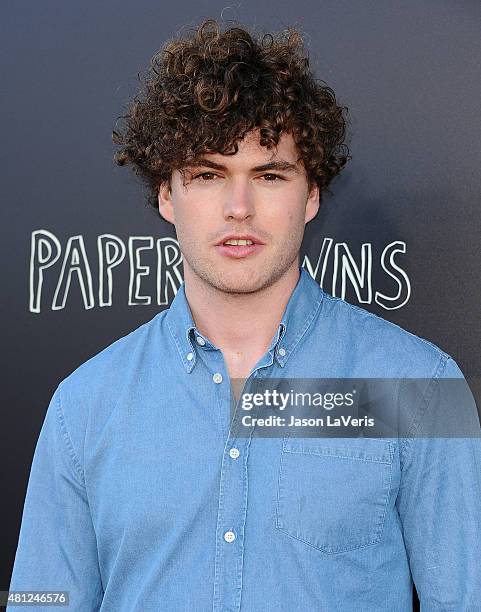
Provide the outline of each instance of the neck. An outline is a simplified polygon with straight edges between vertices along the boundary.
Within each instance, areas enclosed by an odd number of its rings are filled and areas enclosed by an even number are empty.
[[[228,294],[208,285],[185,266],[185,292],[194,321],[199,331],[226,354],[231,353],[248,360],[249,355],[262,355],[268,348],[276,332],[289,299],[299,279],[299,270],[297,261],[286,273],[273,284],[253,293]]]

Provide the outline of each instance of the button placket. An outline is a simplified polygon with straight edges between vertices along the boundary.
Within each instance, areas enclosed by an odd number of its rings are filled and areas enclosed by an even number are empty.
[[[218,513],[216,533],[216,548],[213,605],[213,612],[239,611],[241,599],[244,545],[244,534],[247,512],[248,490],[248,463],[249,449],[254,429],[252,426],[249,436],[237,437],[237,432],[241,416],[237,407],[235,414],[223,452],[220,481]],[[251,374],[247,380],[245,386],[257,375],[258,370],[272,365],[273,359],[271,355],[269,362],[257,367]]]
[[[247,467],[248,453],[251,437],[236,438],[231,435],[227,439],[222,459],[216,539],[215,577],[214,582],[213,612],[223,612],[227,609],[234,611],[240,610],[241,580],[243,565],[244,541],[244,532],[247,510]]]

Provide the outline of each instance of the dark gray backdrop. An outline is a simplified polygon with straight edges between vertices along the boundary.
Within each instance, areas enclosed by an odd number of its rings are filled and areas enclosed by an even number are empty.
[[[323,282],[324,290],[340,295],[343,268],[349,263],[346,248],[360,268],[362,246],[372,256],[371,297],[365,288],[358,297],[347,273],[345,298],[437,344],[456,359],[467,377],[478,377],[481,358],[479,248],[481,233],[480,195],[481,131],[481,5],[478,0],[316,0],[237,2],[226,9],[224,2],[186,1],[171,3],[150,0],[85,2],[3,0],[1,11],[1,84],[2,257],[4,274],[2,375],[4,384],[1,436],[3,505],[0,589],[8,588],[32,454],[49,400],[56,385],[78,365],[164,308],[156,293],[157,258],[155,240],[176,236],[171,228],[144,205],[143,192],[130,170],[112,164],[111,128],[137,87],[136,75],[146,67],[152,54],[180,27],[210,17],[233,19],[268,30],[293,25],[303,30],[316,74],[334,88],[340,102],[349,107],[352,161],[333,187],[334,196],[325,199],[318,217],[308,226],[303,251],[315,269],[323,244],[330,245]],[[112,304],[100,306],[97,238],[104,234],[116,235],[126,247],[125,259],[112,270]],[[151,296],[150,304],[135,303],[129,297],[130,274],[140,274],[140,295]],[[40,258],[54,255],[59,246],[58,260],[43,270],[43,284],[39,292]],[[68,262],[62,279],[62,264],[71,237],[69,261],[74,270],[67,292]],[[161,274],[161,293],[172,300],[173,288]],[[136,253],[148,269],[144,277],[135,265]],[[93,303],[89,303],[89,286],[82,292],[80,278],[91,283]],[[41,250],[31,249],[34,236],[43,237]],[[132,237],[144,237],[132,241],[133,264],[129,263],[128,241]],[[332,286],[336,251],[338,283]],[[51,307],[58,286],[57,307]],[[109,294],[104,284],[104,302]]]

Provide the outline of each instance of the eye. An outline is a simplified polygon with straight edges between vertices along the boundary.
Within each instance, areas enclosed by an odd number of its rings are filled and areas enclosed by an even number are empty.
[[[196,179],[200,179],[204,182],[210,181],[214,180],[217,175],[211,172],[205,172],[194,176],[193,178]]]
[[[281,180],[285,180],[280,176],[276,174],[268,173],[261,176],[267,181],[265,182],[277,182]]]

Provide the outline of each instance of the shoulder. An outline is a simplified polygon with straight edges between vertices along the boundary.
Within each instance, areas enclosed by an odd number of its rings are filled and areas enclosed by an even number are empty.
[[[163,349],[165,345],[165,335],[162,330],[166,311],[162,311],[129,333],[117,339],[86,361],[81,364],[60,382],[55,392],[59,408],[59,414],[69,435],[77,449],[81,448],[92,421],[101,422],[107,419],[123,393],[130,392],[146,378],[149,372],[159,368]]]
[[[144,360],[148,358],[155,337],[159,334],[166,311],[162,311],[145,323],[123,336],[117,339],[81,364],[61,381],[60,385],[67,394],[78,392],[83,392],[87,389],[93,390],[101,386],[106,387],[111,386],[116,387],[136,366],[141,367]]]
[[[377,371],[382,370],[390,376],[431,377],[439,375],[452,357],[433,342],[410,331],[361,307],[350,303],[340,298],[325,293],[320,321],[328,324],[328,328],[348,350],[352,351],[359,360],[363,360]]]

